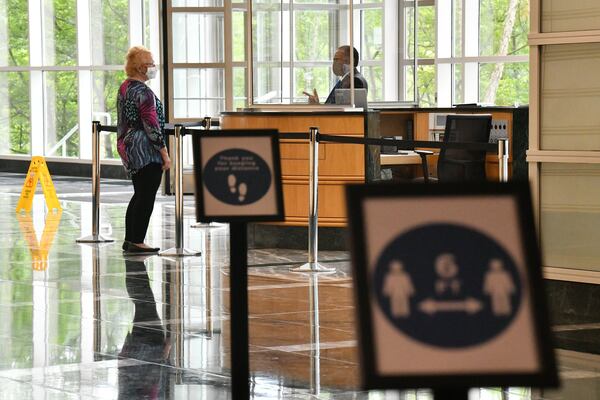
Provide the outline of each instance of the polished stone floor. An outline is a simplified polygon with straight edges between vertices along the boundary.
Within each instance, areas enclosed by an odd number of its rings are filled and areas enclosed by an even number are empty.
[[[91,232],[91,181],[84,179],[54,177],[63,209],[60,214],[45,211],[43,196],[37,194],[31,214],[14,214],[24,175],[0,173],[0,395],[0,399],[230,399],[229,371],[230,363],[228,225],[193,227],[193,198],[185,199],[185,246],[202,252],[201,256],[176,260],[158,256],[144,258],[123,256],[120,246],[124,231],[124,213],[131,191],[128,182],[102,180],[101,233],[115,238],[115,242],[101,245],[78,245],[76,239]],[[289,271],[306,260],[306,253],[295,250],[255,249],[249,255],[249,283],[251,392],[254,399],[432,399],[429,390],[397,392],[360,392],[349,254],[343,252],[321,252],[321,261],[337,271],[331,275],[309,276]],[[524,388],[471,390],[470,399],[600,399],[600,356],[563,350],[558,351],[563,389],[543,392]],[[160,197],[156,203],[147,238],[147,243],[165,248],[174,246],[174,197]]]

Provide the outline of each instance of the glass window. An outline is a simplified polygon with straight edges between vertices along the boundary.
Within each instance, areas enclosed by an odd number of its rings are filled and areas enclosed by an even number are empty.
[[[303,92],[313,93],[315,89],[322,104],[340,78],[332,72],[332,60],[338,47],[350,43],[348,24],[353,21],[353,43],[359,54],[358,72],[362,74],[369,86],[368,97],[370,101],[403,101],[405,89],[403,68],[409,55],[406,48],[415,42],[406,41],[404,25],[397,22],[402,14],[411,19],[415,15],[404,2],[362,1],[354,0],[352,5],[354,12],[351,19],[349,2],[343,1],[296,1],[280,2],[253,1],[253,85],[254,103],[308,103],[308,98]],[[384,24],[389,24],[384,33]]]
[[[417,33],[418,37],[417,44],[417,50],[418,58],[422,59],[425,58],[435,58],[436,54],[436,43],[435,39],[436,31],[436,19],[435,6],[431,5],[432,6],[420,6],[418,9],[418,29]]]
[[[77,4],[76,0],[43,0],[43,21],[44,65],[77,65]]]
[[[225,100],[224,69],[218,68],[192,68],[188,69],[174,69],[173,74],[174,114],[175,118],[201,118],[207,115],[219,115],[225,108]]]
[[[242,62],[246,59],[245,48],[246,32],[245,23],[246,13],[243,11],[238,11],[234,10],[232,14],[232,54],[234,62]]]
[[[224,62],[224,17],[223,13],[173,13],[173,61],[176,63],[219,63]]]
[[[127,0],[92,0],[90,4],[90,18],[92,47],[91,45],[92,63],[95,65],[122,65],[129,46],[129,9]]]
[[[436,82],[435,65],[419,65],[417,71],[418,101],[420,106],[427,107],[435,106],[437,102],[436,95]]]
[[[30,85],[29,72],[21,71],[19,72],[0,72],[0,98],[3,99],[0,103],[0,154],[30,154],[31,133],[30,110]]]
[[[123,64],[127,50],[132,44],[128,33],[136,31],[135,46],[143,42],[153,50],[156,63],[160,65],[160,53],[157,45],[159,37],[159,0],[141,0],[140,5],[130,8],[130,0],[0,0],[0,99],[0,155],[20,155],[41,154],[52,157],[91,157],[90,131],[92,119],[111,124],[116,124],[115,105],[118,84],[124,79]],[[115,136],[111,134],[101,138],[104,158],[115,158]],[[160,81],[151,82],[153,88],[160,89]]]
[[[529,0],[480,0],[480,22],[479,20],[480,55],[498,55],[502,56],[511,55],[528,55],[529,15]]]
[[[75,157],[79,157],[78,88],[77,72],[53,72],[44,72],[44,107],[45,155],[50,156]]]
[[[21,0],[5,0],[0,3],[0,66],[25,66],[29,64],[29,36],[28,13],[28,2]]]
[[[92,106],[92,120],[99,121],[104,125],[116,125],[117,121],[117,111],[116,102],[118,90],[121,84],[126,78],[125,72],[121,71],[94,71],[92,79],[92,93],[93,97]],[[116,146],[116,133],[112,132],[103,132],[100,136],[100,156],[104,159],[118,159],[119,157]]]
[[[600,185],[600,165],[594,164],[579,164],[541,163],[541,169],[540,192],[541,206],[540,234],[542,243],[544,266],[600,271],[600,247],[596,244],[600,233],[600,211],[598,207],[600,200],[600,193],[597,189]]]
[[[456,1],[456,0],[452,2],[452,24],[453,44],[452,55],[455,57],[460,57],[464,55],[463,48],[463,31],[464,27],[463,20],[464,16],[463,7],[463,1]]]
[[[484,103],[509,106],[523,104],[527,104],[529,96],[529,67],[528,63],[495,63],[493,64],[480,64],[480,75],[479,79],[480,85],[480,101]]]
[[[464,64],[453,64],[453,104],[460,104],[465,102],[464,91],[465,75],[465,71]]]
[[[233,109],[243,108],[247,105],[246,88],[246,68],[233,68]]]

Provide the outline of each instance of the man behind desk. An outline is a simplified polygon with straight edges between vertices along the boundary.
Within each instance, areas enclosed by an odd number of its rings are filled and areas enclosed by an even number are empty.
[[[332,69],[334,74],[340,78],[331,91],[324,104],[335,104],[335,93],[336,89],[346,89],[350,88],[350,46],[345,45],[338,48],[334,55]],[[363,88],[368,90],[368,85],[365,79],[358,71],[356,67],[359,61],[359,52],[354,48],[354,89]],[[314,104],[319,104],[320,102],[316,89],[313,89],[313,94],[306,92],[302,92],[308,96],[309,103]]]

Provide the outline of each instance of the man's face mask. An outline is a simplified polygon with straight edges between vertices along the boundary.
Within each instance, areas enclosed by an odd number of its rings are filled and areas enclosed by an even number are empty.
[[[334,61],[333,65],[332,66],[333,73],[337,76],[341,77],[348,73],[350,70],[350,68],[348,64],[344,64],[341,62]]]

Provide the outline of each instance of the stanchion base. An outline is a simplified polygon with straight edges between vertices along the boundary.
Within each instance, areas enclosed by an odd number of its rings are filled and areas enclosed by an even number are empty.
[[[76,243],[97,243],[114,242],[114,239],[109,237],[104,237],[103,235],[99,234],[97,235],[92,235],[81,237],[77,239],[76,238]]]
[[[184,248],[174,248],[176,247],[159,252],[160,257],[161,256],[174,257],[197,256],[201,256],[201,252]]]
[[[324,266],[317,262],[310,263],[310,262],[297,267],[291,268],[290,271],[300,273],[319,273],[326,274],[335,273],[337,269],[333,268]]]

